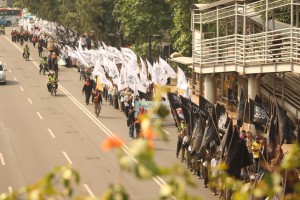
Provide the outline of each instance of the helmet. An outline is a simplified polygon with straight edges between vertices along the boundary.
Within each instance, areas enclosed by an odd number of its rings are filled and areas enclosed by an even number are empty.
[[[25,44],[25,48],[26,47],[29,45]]]

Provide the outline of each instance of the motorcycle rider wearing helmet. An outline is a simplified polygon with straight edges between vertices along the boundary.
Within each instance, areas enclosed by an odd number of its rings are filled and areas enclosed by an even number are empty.
[[[39,69],[39,73],[40,75],[43,68],[44,67],[45,67],[45,71],[49,72],[48,67],[47,57],[45,55],[44,58],[43,56],[39,66],[40,70]]]
[[[30,50],[27,44],[26,43],[23,49],[23,58],[25,58],[25,53],[28,52],[29,57],[30,55]]]
[[[58,85],[55,77],[53,72],[49,72],[48,75],[48,80],[47,87],[49,92],[51,92],[50,87],[52,83],[55,83],[55,87],[57,90]]]

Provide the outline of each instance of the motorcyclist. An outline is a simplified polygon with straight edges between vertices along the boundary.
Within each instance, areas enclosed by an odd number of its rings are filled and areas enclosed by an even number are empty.
[[[25,53],[28,52],[29,57],[30,55],[30,50],[27,44],[26,43],[23,49],[23,58],[25,58]]]
[[[44,58],[43,56],[39,66],[40,70],[39,69],[39,74],[41,74],[41,72],[43,69],[44,66],[45,70],[45,71],[49,72],[48,67],[47,57],[45,55]]]
[[[50,87],[52,83],[55,83],[55,87],[57,90],[58,85],[54,75],[54,72],[49,72],[48,75],[48,80],[47,87],[49,92],[51,92]]]

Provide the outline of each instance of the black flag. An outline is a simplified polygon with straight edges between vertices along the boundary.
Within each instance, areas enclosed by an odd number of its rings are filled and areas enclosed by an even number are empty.
[[[190,106],[189,104],[190,100],[180,95],[181,105],[181,106],[183,113],[184,119],[187,125],[188,123],[189,125],[189,118],[190,120],[189,113],[189,106]]]
[[[240,173],[242,168],[248,166],[252,164],[252,161],[249,153],[247,148],[245,140],[240,139],[239,136],[236,125],[235,127],[234,125],[232,136],[228,141],[230,141],[227,156],[225,160],[225,162],[228,166],[227,172],[232,176],[239,179],[240,177]]]
[[[181,118],[177,111],[177,109],[181,109],[180,102],[180,98],[175,93],[169,92],[167,95],[170,105],[171,109],[171,113],[172,113],[174,119],[177,126],[180,124]]]
[[[245,111],[245,100],[244,96],[243,89],[241,89],[240,100],[239,99],[238,111],[237,124],[240,128],[241,127],[243,126]]]
[[[271,150],[269,155],[268,160],[270,160],[276,156],[276,147],[279,142],[277,141],[278,129],[277,124],[276,109],[274,103],[271,110],[271,117],[268,123],[267,128],[267,144]]]
[[[224,105],[218,102],[216,105],[216,111],[218,128],[219,132],[223,133],[224,134],[229,123],[229,120],[228,115],[226,111],[226,109]]]
[[[278,142],[281,146],[283,144],[285,140],[289,137],[290,132],[290,128],[288,122],[288,118],[286,114],[286,111],[280,106],[279,105],[277,101],[275,101],[276,109],[278,124]]]
[[[208,120],[207,124],[205,128],[204,136],[201,145],[200,149],[201,148],[205,147],[208,144],[210,144],[210,142],[215,141],[217,145],[218,144],[220,143],[219,138],[218,131],[216,125],[217,127],[216,121],[217,123],[216,115],[214,114],[215,112],[215,108],[213,107],[214,108],[209,108],[208,115]]]
[[[209,101],[204,98],[205,97],[200,96],[199,98],[199,102],[200,110],[204,112],[201,112],[201,113],[203,116],[205,120],[207,120],[209,116],[209,114],[208,110],[215,107],[214,106],[214,105],[209,102]]]
[[[200,148],[202,141],[204,133],[205,123],[203,119],[201,118],[203,117],[199,117],[197,120],[197,122],[193,131],[193,134],[192,139],[193,137],[192,149],[191,153],[192,153],[196,152],[200,150]]]
[[[232,119],[229,118],[229,124],[225,132],[225,133],[222,138],[220,146],[221,156],[222,159],[225,152],[227,153],[228,151],[228,147],[230,146],[230,142],[232,137],[233,131],[233,124]]]
[[[266,124],[268,120],[268,116],[267,112],[262,104],[251,99],[249,99],[250,107],[250,123],[255,124],[265,125]]]
[[[167,96],[170,103],[170,105],[175,111],[176,109],[181,107],[180,104],[180,97],[174,93],[170,92],[166,94],[168,95]]]

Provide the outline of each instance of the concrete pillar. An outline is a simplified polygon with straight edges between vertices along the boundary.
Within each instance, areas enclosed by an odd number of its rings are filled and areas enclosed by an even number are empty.
[[[260,83],[261,77],[258,73],[258,75],[254,74],[250,74],[248,77],[248,97],[254,100],[256,95],[261,96],[261,90]],[[257,132],[254,125],[251,124],[249,127],[249,129],[254,135],[258,135],[261,134]]]
[[[206,74],[205,77],[205,98],[210,102],[213,104],[215,104],[216,100],[216,87],[215,78],[214,74]]]
[[[256,78],[256,74],[250,74],[248,77],[248,98],[250,98],[254,100],[257,93],[257,87]]]

